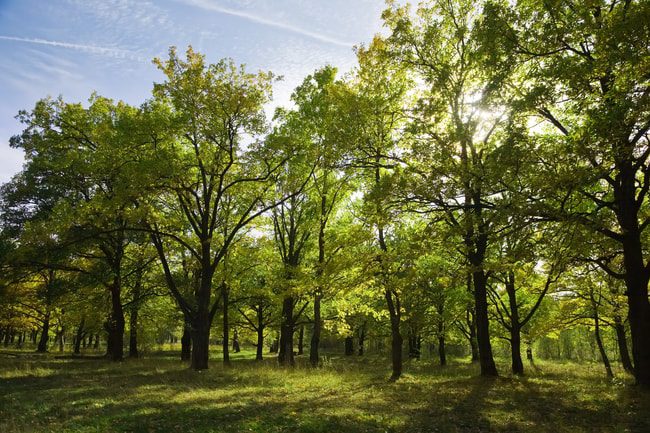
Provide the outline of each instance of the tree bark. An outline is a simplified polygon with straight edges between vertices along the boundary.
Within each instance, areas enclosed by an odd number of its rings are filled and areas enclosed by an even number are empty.
[[[646,266],[644,260],[641,228],[638,221],[640,205],[637,205],[636,197],[637,181],[636,171],[633,165],[634,146],[628,145],[626,136],[623,145],[615,145],[616,165],[618,169],[617,182],[614,188],[614,196],[616,203],[615,211],[620,228],[623,251],[623,260],[625,272],[624,280],[626,284],[628,304],[628,316],[631,334],[634,371],[637,384],[650,389],[650,322],[650,302],[648,298],[648,282],[650,278],[650,271]]]
[[[263,361],[264,336],[265,323],[264,320],[264,309],[262,304],[260,302],[259,308],[255,310],[257,314],[257,338],[256,357],[256,361]]]
[[[294,301],[293,297],[288,296],[283,299],[281,331],[280,332],[279,351],[278,360],[280,365],[287,366],[294,366],[295,364],[293,349],[294,319]]]
[[[185,321],[183,329],[183,333],[181,339],[181,361],[189,361],[191,358],[192,347],[191,330],[191,324]]]
[[[125,322],[121,298],[121,277],[116,275],[110,288],[112,310],[109,325],[110,355],[111,361],[122,361],[124,356],[123,349],[123,345]]]
[[[521,356],[521,323],[519,315],[519,307],[516,296],[515,275],[513,271],[509,271],[506,276],[505,285],[506,292],[508,297],[510,313],[510,322],[509,326],[510,334],[511,356],[511,369],[513,374],[518,375],[524,375],[524,368]]]
[[[625,326],[623,323],[622,319],[618,314],[614,318],[614,326],[617,338],[618,345],[621,362],[625,371],[633,374],[634,370],[632,362],[629,353],[627,342]]]
[[[387,289],[385,291],[385,297],[388,305],[391,327],[391,349],[392,371],[390,381],[396,381],[401,377],[402,371],[402,352],[403,338],[400,332],[400,306],[399,299],[395,294],[395,301],[393,298],[393,293]]]
[[[297,355],[303,355],[304,350],[303,346],[304,342],[304,325],[301,325],[299,329],[298,338],[298,348]]]
[[[204,370],[208,368],[210,329],[210,322],[207,310],[203,312],[193,319],[191,333],[192,348],[191,359],[191,368],[195,370]]]
[[[63,327],[58,330],[56,337],[55,335],[55,343],[58,342],[59,352],[63,352],[64,350],[64,329]]]
[[[320,343],[322,322],[321,315],[321,302],[322,296],[319,290],[314,296],[314,321],[313,330],[311,338],[310,351],[310,363],[312,367],[317,367],[320,362],[319,351],[319,347]]]
[[[344,346],[344,352],[345,356],[350,356],[354,354],[354,344],[353,337],[348,335],[345,339]]]
[[[366,324],[364,323],[361,327],[360,329],[358,341],[358,355],[363,357],[364,353],[364,348],[366,336]]]
[[[132,292],[132,300],[130,308],[129,325],[129,358],[139,358],[138,343],[138,322],[142,288],[143,267],[140,267],[136,273],[136,280]]]
[[[487,279],[483,269],[478,269],[472,273],[473,275],[476,317],[477,338],[481,371],[481,376],[498,376],[498,374],[493,357],[489,333],[489,325],[487,295]]]
[[[234,327],[233,332],[232,349],[234,353],[238,353],[241,351],[238,336],[238,332],[236,327]]]
[[[84,330],[85,322],[85,318],[82,318],[77,330],[75,337],[74,344],[74,354],[80,354],[81,344],[83,338],[85,333]]]
[[[604,347],[601,336],[600,329],[600,323],[599,316],[596,310],[594,315],[595,333],[595,337],[602,361],[606,370],[607,377],[612,378],[614,377],[609,360]]]
[[[10,344],[11,336],[13,332],[12,328],[8,326],[5,333],[4,340],[3,345],[4,343],[4,347],[6,347]]]
[[[43,353],[47,352],[48,348],[49,335],[50,321],[50,311],[48,310],[45,315],[43,322],[42,333],[38,344],[37,351],[39,353]],[[8,336],[8,331],[7,334]]]
[[[223,283],[221,293],[222,293],[223,311],[223,331],[222,340],[223,362],[226,366],[230,364],[229,349],[229,319],[228,315],[229,303],[229,287]]]
[[[446,357],[446,347],[445,342],[446,340],[444,334],[440,334],[438,338],[438,350],[440,365],[442,366],[446,366],[447,362]]]
[[[138,343],[138,325],[139,307],[134,303],[131,307],[129,321],[129,358],[139,358]]]
[[[272,343],[269,348],[269,353],[278,353],[279,349],[279,338],[277,334],[277,332],[275,336],[275,337],[272,342]]]

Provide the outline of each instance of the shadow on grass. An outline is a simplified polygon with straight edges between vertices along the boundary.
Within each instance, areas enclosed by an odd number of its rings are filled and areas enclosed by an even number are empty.
[[[476,365],[456,364],[443,369],[425,364],[409,365],[409,373],[395,384],[387,384],[385,362],[364,362],[359,359],[332,358],[327,367],[314,370],[306,368],[291,370],[278,368],[273,359],[261,363],[237,359],[231,369],[214,362],[209,371],[195,372],[179,361],[164,357],[115,363],[93,359],[55,359],[44,357],[38,359],[10,360],[0,365],[0,389],[0,431],[9,433],[26,431],[77,432],[393,432],[570,432],[650,431],[650,397],[634,388],[609,384],[591,377],[569,380],[563,376],[550,373],[538,376],[488,379],[476,377]]]

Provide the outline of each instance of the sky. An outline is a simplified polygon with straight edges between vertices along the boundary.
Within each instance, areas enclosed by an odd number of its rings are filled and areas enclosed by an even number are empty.
[[[385,0],[0,0],[0,144],[0,183],[4,183],[20,170],[23,160],[21,151],[9,147],[9,138],[21,132],[22,127],[15,117],[20,109],[30,110],[40,98],[61,96],[68,102],[86,102],[93,92],[137,106],[149,97],[154,82],[162,82],[162,75],[150,61],[155,57],[165,57],[170,45],[176,46],[182,51],[189,45],[206,56],[211,63],[228,56],[238,63],[244,63],[250,71],[265,70],[285,78],[274,86],[274,105],[287,105],[292,90],[309,74],[323,65],[332,64],[344,73],[355,65],[353,46],[369,42],[373,35],[381,31],[381,14]]]

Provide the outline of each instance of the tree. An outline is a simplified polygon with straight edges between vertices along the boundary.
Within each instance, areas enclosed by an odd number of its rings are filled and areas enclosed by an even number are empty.
[[[339,126],[344,120],[338,105],[342,103],[341,93],[345,91],[345,84],[336,80],[336,69],[327,65],[306,78],[295,90],[291,98],[297,107],[293,111],[280,112],[288,135],[305,149],[308,159],[313,166],[311,178],[306,191],[314,202],[317,209],[314,216],[318,221],[314,229],[317,233],[317,259],[314,265],[315,287],[313,291],[313,329],[310,347],[310,364],[317,367],[320,361],[319,349],[322,326],[321,304],[328,291],[328,281],[335,277],[328,271],[332,268],[331,263],[341,246],[331,244],[331,236],[328,229],[337,206],[350,188],[350,173],[342,170],[342,162],[345,149],[345,134],[341,134]]]
[[[391,222],[396,215],[395,206],[390,203],[391,172],[397,167],[399,159],[398,155],[400,145],[405,140],[404,127],[406,119],[406,103],[410,84],[405,70],[388,56],[386,41],[376,36],[368,48],[358,48],[357,53],[359,64],[346,104],[348,108],[344,115],[349,121],[345,128],[349,133],[351,148],[349,155],[349,165],[358,170],[364,190],[364,220],[375,232],[377,253],[374,271],[378,276],[374,279],[382,288],[391,323],[392,382],[400,378],[402,371],[402,348],[403,338],[400,331],[401,309],[399,289],[392,282],[389,242],[387,236]]]
[[[77,267],[64,269],[87,273],[93,272],[97,281],[107,289],[111,296],[111,312],[108,324],[111,358],[117,361],[123,358],[123,337],[125,325],[122,298],[123,263],[126,246],[130,243],[127,227],[137,218],[137,198],[142,192],[138,180],[143,145],[152,140],[146,109],[141,110],[93,94],[86,109],[80,104],[65,103],[62,99],[55,100],[47,99],[39,101],[31,112],[22,111],[18,117],[26,127],[22,134],[11,138],[10,144],[27,152],[24,171],[14,178],[13,185],[5,189],[5,206],[13,222],[47,219],[52,237],[63,247],[74,245],[75,254],[80,260],[95,263],[93,270]]]
[[[198,370],[207,369],[210,328],[219,304],[219,295],[213,301],[213,276],[242,230],[261,214],[276,206],[277,202],[267,200],[274,179],[287,158],[281,148],[271,149],[256,141],[244,146],[244,135],[255,137],[266,129],[263,105],[271,98],[271,73],[250,74],[227,59],[214,64],[206,64],[204,56],[194,52],[190,47],[187,51],[185,61],[179,58],[174,48],[170,49],[168,61],[156,60],[156,64],[166,77],[166,81],[155,85],[154,93],[160,104],[168,106],[171,113],[165,141],[157,147],[157,153],[151,164],[154,171],[166,173],[160,187],[159,198],[151,206],[156,210],[150,223],[150,230],[170,291],[190,323],[192,339],[192,368]],[[186,251],[199,280],[195,291],[188,296],[181,292],[174,278],[169,243],[179,245]],[[175,227],[164,227],[168,219],[180,223]]]
[[[598,1],[590,2],[544,1],[530,0],[511,5],[498,2],[489,3],[486,15],[486,25],[493,43],[490,47],[494,67],[513,77],[510,81],[519,94],[513,101],[514,105],[547,122],[548,127],[531,131],[535,137],[545,136],[537,143],[538,170],[544,182],[533,194],[540,206],[539,212],[560,220],[578,222],[605,242],[613,242],[624,255],[620,270],[601,260],[601,268],[625,282],[636,380],[645,387],[650,386],[650,304],[648,298],[648,282],[650,278],[647,255],[647,199],[650,182],[650,149],[648,135],[650,123],[647,51],[650,5],[643,1]]]
[[[482,11],[473,2],[462,0],[422,2],[414,19],[408,7],[398,7],[392,2],[382,16],[392,33],[389,38],[390,48],[395,60],[408,66],[426,86],[419,95],[410,127],[414,136],[404,183],[403,198],[415,212],[443,215],[448,224],[456,230],[463,240],[463,251],[471,277],[481,374],[485,376],[497,376],[490,339],[487,288],[490,273],[486,265],[489,249],[499,228],[497,224],[504,206],[501,202],[501,188],[497,181],[506,167],[498,165],[498,148],[502,143],[500,132],[508,115],[499,105],[499,88],[493,85],[480,55],[481,45],[476,34]]]

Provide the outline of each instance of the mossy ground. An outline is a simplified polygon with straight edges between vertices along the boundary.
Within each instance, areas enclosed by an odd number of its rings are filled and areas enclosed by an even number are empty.
[[[607,381],[599,364],[539,363],[522,378],[507,376],[507,364],[499,365],[504,376],[494,379],[477,378],[478,366],[457,359],[444,368],[424,362],[408,362],[404,377],[396,383],[387,382],[389,367],[384,358],[333,357],[327,359],[322,368],[309,369],[301,358],[293,370],[278,368],[273,359],[259,363],[253,362],[251,352],[236,354],[231,367],[224,367],[216,358],[208,371],[194,372],[170,355],[159,355],[115,364],[102,359],[57,359],[53,354],[42,356],[33,354],[0,352],[0,432],[359,432],[627,432],[650,432],[650,394],[631,385],[629,377]]]

